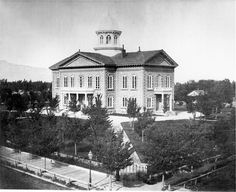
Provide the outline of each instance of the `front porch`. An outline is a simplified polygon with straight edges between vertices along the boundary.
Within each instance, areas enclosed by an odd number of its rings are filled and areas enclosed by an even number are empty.
[[[172,111],[173,109],[173,100],[172,93],[156,93],[155,95],[154,108],[153,113],[157,115],[162,115],[167,111]]]

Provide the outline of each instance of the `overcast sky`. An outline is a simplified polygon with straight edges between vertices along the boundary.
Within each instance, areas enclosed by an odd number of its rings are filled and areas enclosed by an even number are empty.
[[[99,23],[108,11],[117,22],[122,32],[121,39],[127,51],[137,51],[139,46],[144,50],[151,50],[164,49],[180,66],[176,68],[175,77],[175,82],[184,82],[188,80],[211,79],[221,80],[227,78],[231,80],[236,80],[235,37],[235,0],[143,0],[137,1],[126,0],[121,1],[109,0],[92,1],[76,0],[0,0],[0,60],[5,60],[12,63],[47,68],[55,63],[79,50],[84,51],[94,51],[93,48],[96,42],[96,36],[95,31],[98,27]]]

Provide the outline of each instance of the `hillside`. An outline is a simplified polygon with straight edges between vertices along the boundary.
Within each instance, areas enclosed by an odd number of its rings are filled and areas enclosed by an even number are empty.
[[[44,81],[51,82],[51,73],[49,69],[45,68],[32,67],[30,66],[13,64],[3,60],[0,60],[0,79],[6,79],[9,81],[24,80],[40,81]]]

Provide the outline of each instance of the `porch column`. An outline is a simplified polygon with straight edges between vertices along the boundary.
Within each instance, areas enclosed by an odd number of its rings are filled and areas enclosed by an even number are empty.
[[[169,111],[172,111],[172,94],[170,94],[169,97],[170,101],[169,99]]]
[[[164,108],[164,94],[162,92],[161,97],[161,109],[163,112]]]

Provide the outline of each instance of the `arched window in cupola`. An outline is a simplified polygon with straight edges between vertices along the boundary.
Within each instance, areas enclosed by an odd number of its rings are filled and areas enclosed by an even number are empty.
[[[106,37],[106,44],[110,44],[111,42],[111,37],[112,36],[108,35]]]
[[[100,38],[100,44],[103,44],[103,35],[101,35]]]
[[[114,44],[117,44],[117,35],[115,35],[114,38]]]

